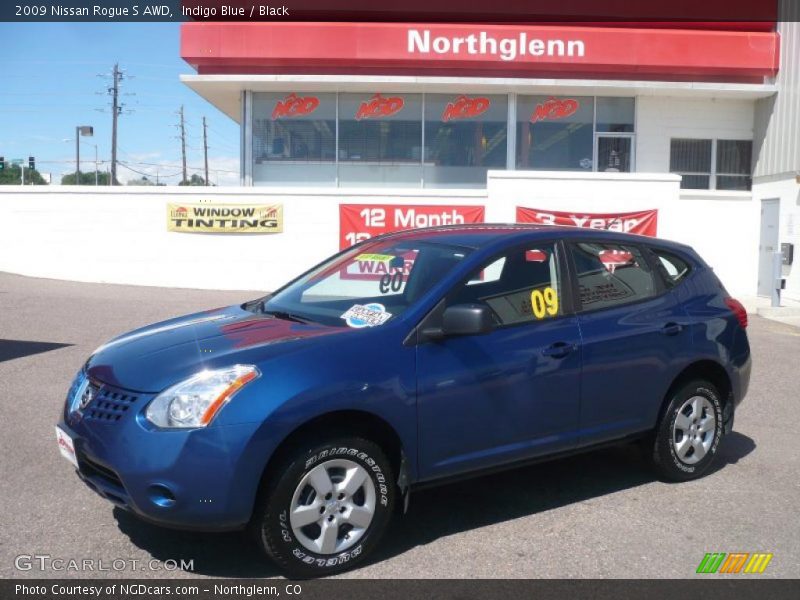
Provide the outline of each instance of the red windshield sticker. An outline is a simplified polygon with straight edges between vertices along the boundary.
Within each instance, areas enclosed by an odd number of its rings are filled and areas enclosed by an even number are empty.
[[[271,116],[272,120],[276,120],[280,118],[291,118],[309,115],[318,108],[320,101],[317,97],[309,96],[303,97],[297,96],[294,92],[285,97],[283,101],[278,101],[275,106]]]
[[[465,95],[461,95],[453,102],[449,102],[442,113],[441,120],[445,122],[452,120],[474,118],[485,112],[490,106],[490,100],[485,97],[478,97],[470,98]]]
[[[565,118],[574,114],[578,109],[580,105],[578,100],[569,98],[565,99],[559,99],[555,97],[550,97],[547,101],[541,103],[536,106],[530,118],[531,123],[547,120],[555,120]]]
[[[404,106],[404,102],[403,98],[398,96],[392,97],[384,97],[377,93],[367,101],[362,102],[355,116],[355,120],[370,119],[376,119],[388,117],[398,113]]]

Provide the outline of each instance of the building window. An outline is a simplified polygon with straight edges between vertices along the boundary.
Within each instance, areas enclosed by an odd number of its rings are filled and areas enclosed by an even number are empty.
[[[339,142],[338,149],[340,185],[350,186],[384,184],[419,187],[422,175],[421,164],[422,140],[422,98],[420,94],[365,93],[361,94],[339,94]]]
[[[473,96],[461,95],[429,94],[425,96],[425,116],[424,187],[482,187],[486,185],[486,174],[489,169],[502,169],[506,168],[507,140],[508,100],[506,95]]]
[[[635,98],[618,97],[566,96],[510,96],[516,104],[517,123],[509,123],[509,95],[419,94],[386,91],[357,93],[313,92],[253,92],[251,129],[252,184],[295,186],[379,186],[449,188],[486,187],[487,170],[508,168],[510,151],[519,169],[624,172],[634,171]],[[750,185],[749,174],[740,171],[750,167],[738,142],[732,142],[719,157],[720,186],[736,189]],[[516,127],[515,141],[509,146],[509,125]]]
[[[733,190],[750,191],[752,184],[751,169],[752,141],[738,140],[718,140],[716,158],[716,190]]]
[[[518,96],[517,105],[517,169],[619,172],[631,172],[634,166],[633,151],[635,112],[635,99],[626,97]]]
[[[594,126],[594,97],[571,97],[525,96],[519,95],[517,103],[517,169],[593,171]]]
[[[254,93],[253,98],[253,140],[253,184],[307,185],[334,185],[336,179],[335,156],[336,134],[336,93]]]
[[[682,175],[681,189],[750,190],[752,185],[751,168],[752,140],[744,140],[676,139],[672,139],[670,147],[670,171]]]

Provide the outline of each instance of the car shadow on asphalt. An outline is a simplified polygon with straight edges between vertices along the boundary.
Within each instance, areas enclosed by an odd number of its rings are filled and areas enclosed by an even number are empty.
[[[551,510],[657,481],[637,445],[629,444],[493,474],[414,492],[411,497],[409,513],[395,520],[376,553],[366,564],[383,561],[446,536]],[[124,510],[116,508],[113,513],[120,530],[135,545],[160,560],[193,560],[193,574],[234,578],[267,577],[279,575],[277,569],[262,556],[252,541],[243,532],[221,533],[203,533],[169,530],[143,522]],[[722,443],[710,475],[744,458],[756,448],[755,442],[746,435],[733,431]]]
[[[0,362],[7,361],[32,355],[71,346],[74,344],[20,340],[0,339]]]

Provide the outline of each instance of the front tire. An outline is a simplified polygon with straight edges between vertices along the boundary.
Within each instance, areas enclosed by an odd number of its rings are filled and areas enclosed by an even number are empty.
[[[686,481],[699,478],[707,472],[714,460],[723,432],[723,412],[719,392],[711,383],[701,380],[694,380],[684,385],[673,394],[657,429],[652,451],[652,461],[658,473],[665,479],[673,481]]]
[[[303,578],[327,576],[349,569],[361,562],[374,550],[383,534],[395,509],[396,490],[390,461],[376,444],[363,438],[344,436],[311,446],[297,446],[272,472],[276,475],[260,498],[252,524],[260,547],[287,575]]]

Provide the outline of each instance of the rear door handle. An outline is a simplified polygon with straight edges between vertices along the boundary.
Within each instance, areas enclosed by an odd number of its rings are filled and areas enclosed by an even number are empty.
[[[672,322],[664,325],[661,331],[664,335],[672,336],[676,335],[682,331],[683,327],[682,325]]]
[[[561,342],[556,342],[542,350],[542,355],[557,358],[562,358],[566,356],[577,348],[576,344]]]

